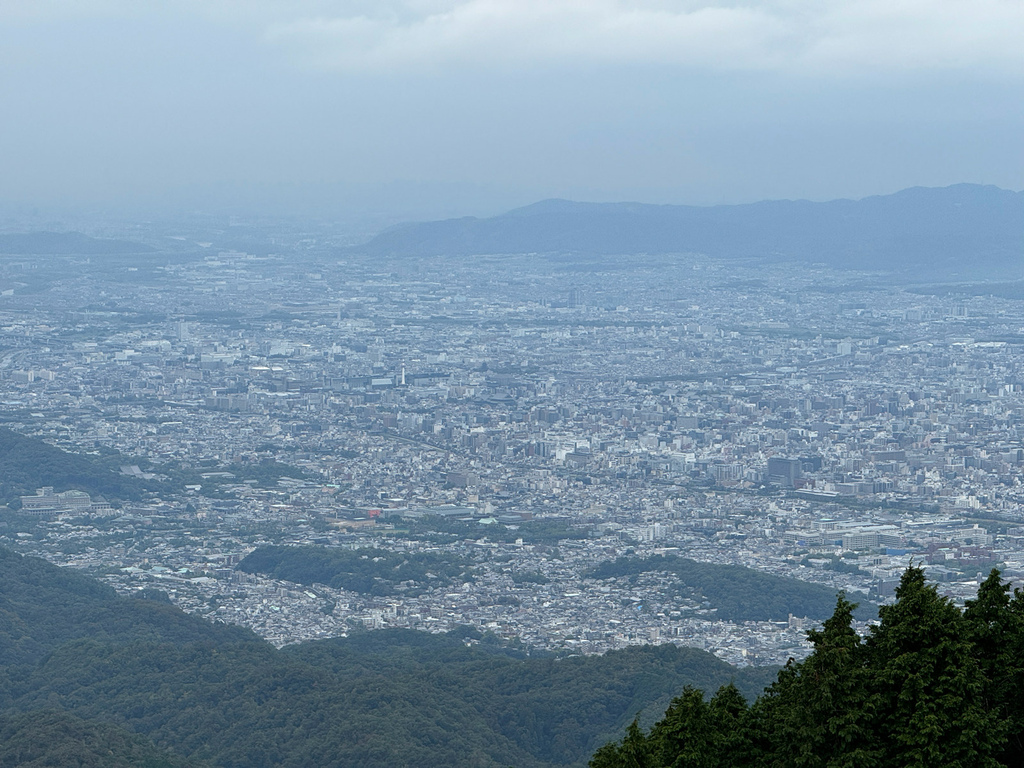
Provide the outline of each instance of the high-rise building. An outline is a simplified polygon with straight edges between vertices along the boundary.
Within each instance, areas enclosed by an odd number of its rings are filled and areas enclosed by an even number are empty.
[[[797,458],[789,458],[773,457],[768,459],[768,479],[770,483],[786,488],[792,488],[796,486],[796,482],[801,476],[801,461]]]

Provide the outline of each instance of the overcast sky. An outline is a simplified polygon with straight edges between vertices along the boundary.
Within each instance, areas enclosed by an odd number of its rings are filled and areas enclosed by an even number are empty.
[[[1024,189],[1024,0],[205,0],[0,0],[0,201],[10,204],[202,209],[326,214],[365,211],[412,217],[491,213],[546,197],[706,204],[773,198],[861,197],[916,185],[937,186],[966,181]]]

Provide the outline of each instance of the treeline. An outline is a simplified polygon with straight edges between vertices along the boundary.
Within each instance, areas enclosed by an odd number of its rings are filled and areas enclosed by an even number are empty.
[[[835,593],[827,587],[765,573],[741,566],[704,563],[673,555],[647,557],[621,557],[613,561],[602,562],[586,575],[591,578],[600,579],[635,577],[648,572],[664,572],[673,574],[679,580],[675,592],[680,596],[703,602],[716,609],[716,618],[734,621],[785,621],[791,613],[796,616],[823,619],[830,615],[834,606]],[[871,618],[874,606],[868,605],[858,613],[858,618]]]
[[[256,549],[242,560],[237,569],[250,573],[256,573],[309,586],[319,584],[360,593],[381,596],[394,594],[403,582],[411,582],[418,586],[449,584],[455,580],[465,581],[471,578],[471,563],[464,558],[447,553],[406,553],[374,548],[363,548],[354,550],[308,546],[265,546]]]
[[[82,490],[94,496],[101,495],[110,499],[140,501],[148,486],[137,478],[120,475],[109,460],[105,462],[102,457],[85,456],[64,451],[37,438],[22,435],[8,428],[0,427],[0,502],[20,506],[20,495],[33,495],[38,487],[51,486],[58,492],[66,490]]]
[[[191,761],[226,768],[412,766],[434,765],[536,768],[579,765],[641,710],[661,711],[684,684],[714,688],[733,680],[740,691],[750,696],[763,688],[771,675],[762,669],[737,670],[705,652],[671,646],[634,648],[597,657],[556,658],[528,656],[525,651],[470,629],[446,635],[384,630],[276,650],[246,630],[203,622],[159,600],[124,598],[84,575],[0,549],[0,704],[3,740],[39,747],[55,710],[85,720],[79,742],[124,728]]]
[[[635,721],[621,741],[605,745],[591,758],[590,768],[733,767],[782,768],[797,766],[812,768],[992,768],[1024,765],[1024,592],[1011,593],[994,570],[962,611],[927,582],[921,569],[912,567],[904,573],[894,604],[879,608],[880,622],[864,640],[852,628],[853,604],[840,597],[833,613],[821,629],[808,633],[815,650],[803,663],[789,662],[777,679],[750,707],[734,686],[721,687],[708,701],[701,691],[688,686],[671,704],[662,719],[645,732]]]

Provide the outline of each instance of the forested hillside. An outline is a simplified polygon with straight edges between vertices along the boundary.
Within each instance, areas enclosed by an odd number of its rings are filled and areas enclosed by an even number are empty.
[[[879,609],[880,624],[864,639],[852,630],[853,605],[841,596],[830,619],[810,636],[816,650],[805,662],[792,662],[755,698],[774,675],[771,670],[736,669],[701,651],[670,646],[633,648],[596,657],[537,657],[470,629],[442,636],[396,629],[274,649],[247,630],[203,622],[160,600],[125,598],[83,575],[0,549],[0,765],[58,765],[63,754],[74,765],[173,766],[185,761],[216,766],[520,766],[526,768],[581,765],[591,756],[592,768],[782,766],[1018,766],[1024,758],[1024,593],[1011,594],[995,570],[964,610],[939,595],[916,567],[906,571],[894,604]],[[646,730],[656,711],[665,717]],[[709,700],[701,690],[718,690]]]
[[[662,719],[646,732],[634,722],[622,740],[599,749],[590,762],[592,768],[651,768],[693,766],[705,768],[816,766],[950,768],[1019,766],[1024,762],[1024,592],[1012,595],[995,570],[981,586],[978,597],[961,610],[926,583],[922,569],[908,568],[902,580],[895,604],[879,608],[880,622],[864,640],[851,629],[853,605],[842,598],[821,630],[809,633],[815,650],[803,663],[791,663],[779,673],[777,681],[750,706],[732,685],[721,688],[708,700],[699,689],[688,687],[671,704]]]
[[[180,643],[207,642],[236,642],[263,643],[252,632],[237,627],[215,626],[187,615],[168,603],[118,597],[112,588],[74,570],[58,568],[38,559],[22,557],[0,546],[0,665],[7,669],[34,665],[69,641],[86,639],[94,643],[125,643],[139,641]],[[0,704],[10,691],[0,686]]]
[[[823,620],[830,614],[834,605],[835,593],[827,587],[769,574],[741,566],[699,562],[673,555],[647,557],[624,557],[601,563],[588,574],[591,578],[602,579],[632,577],[649,572],[664,572],[674,575],[678,580],[675,590],[680,596],[706,602],[715,612],[716,618],[734,621],[785,621],[789,614]],[[871,618],[873,605],[867,605],[858,618]]]
[[[33,494],[38,487],[53,486],[57,492],[72,489],[117,499],[128,500],[140,500],[146,487],[139,479],[118,474],[113,464],[105,464],[100,457],[84,456],[64,451],[37,438],[24,436],[4,427],[0,427],[0,502],[20,504],[18,496]]]
[[[307,585],[321,584],[366,594],[381,595],[393,594],[397,585],[403,582],[447,584],[454,580],[465,581],[472,563],[454,555],[438,553],[405,553],[373,548],[353,550],[306,546],[265,546],[256,549],[244,558],[238,566],[240,570]]]
[[[670,646],[635,648],[598,657],[538,658],[472,630],[443,636],[405,631],[381,631],[276,650],[245,629],[210,624],[159,601],[118,597],[108,588],[80,574],[0,549],[0,708],[6,712],[3,728],[13,743],[40,744],[39,733],[47,721],[17,714],[59,711],[87,721],[80,726],[86,743],[109,726],[132,731],[188,760],[233,768],[269,766],[520,766],[524,768],[583,764],[598,746],[622,731],[639,711],[660,712],[686,684],[713,689],[732,681],[751,698],[770,681],[770,670],[738,670],[701,651]]]
[[[181,768],[192,764],[154,745],[149,740],[107,723],[86,721],[63,712],[43,710],[17,714],[0,711],[0,766],[27,768]]]

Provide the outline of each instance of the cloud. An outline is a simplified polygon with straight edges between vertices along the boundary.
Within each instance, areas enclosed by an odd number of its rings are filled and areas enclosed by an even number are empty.
[[[811,75],[869,76],[899,72],[970,72],[988,76],[1020,78],[1024,73],[1024,0],[167,0],[156,5],[127,0],[0,0],[0,22],[39,23],[84,18],[187,18],[242,30],[311,68],[342,71],[415,71],[472,67],[529,67],[651,64],[707,71],[767,71]]]
[[[265,27],[265,37],[312,67],[350,71],[493,66],[544,67],[551,65],[653,64],[717,71],[785,71],[810,75],[869,75],[894,71],[968,71],[1015,78],[1024,75],[1024,3],[1019,0],[770,0],[756,1],[580,0],[382,0],[376,3],[326,2],[308,4],[293,19],[284,18],[280,4],[263,3],[274,10]]]

